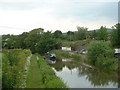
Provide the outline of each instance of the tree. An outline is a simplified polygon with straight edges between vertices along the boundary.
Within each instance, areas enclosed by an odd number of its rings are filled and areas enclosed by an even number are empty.
[[[24,32],[18,36],[17,43],[19,43],[19,47],[24,49],[28,47],[27,46],[25,43],[25,39],[28,37],[29,33],[28,32]]]
[[[101,26],[99,30],[98,31],[98,40],[105,40],[106,42],[107,38],[107,34],[108,35],[106,27]]]
[[[90,64],[95,65],[96,65],[96,63],[101,61],[103,65],[103,63],[107,60],[110,60],[110,58],[112,58],[114,54],[114,50],[112,50],[111,45],[109,42],[101,41],[93,41],[88,45],[87,49],[88,51],[87,56],[90,63]],[[108,57],[109,59],[107,59]]]
[[[74,39],[73,37],[74,33],[75,32],[69,31],[67,33],[68,37],[68,41],[69,39],[70,41]]]
[[[78,30],[77,36],[78,40],[81,40],[86,39],[87,29],[89,28],[81,27],[77,26],[77,30]]]
[[[58,43],[56,39],[52,37],[54,36],[50,33],[52,32],[46,31],[48,32],[44,32],[42,35],[42,36],[39,41],[37,45],[36,46],[36,51],[41,54],[43,54],[55,48],[56,46],[57,44],[58,46]]]
[[[97,33],[95,29],[92,33],[92,38],[97,39]]]
[[[116,47],[120,47],[120,23],[117,24],[111,28],[114,30],[111,32],[111,41],[113,46]]]
[[[34,30],[30,31],[26,39],[25,40],[26,47],[30,49],[32,52],[33,53],[37,52],[36,51],[35,46],[36,48],[36,46],[40,40],[40,39],[42,36],[44,29],[40,28],[36,29],[32,29]]]
[[[62,34],[63,33],[59,30],[56,30],[54,33],[54,37],[56,38],[60,38]]]

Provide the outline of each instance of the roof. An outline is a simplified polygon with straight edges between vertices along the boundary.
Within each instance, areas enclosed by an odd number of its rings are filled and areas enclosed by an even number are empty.
[[[77,51],[80,51],[86,48],[82,46],[78,46],[74,49]]]
[[[56,57],[56,54],[52,53],[51,52],[50,57]]]
[[[120,49],[115,49],[115,53],[120,53]]]

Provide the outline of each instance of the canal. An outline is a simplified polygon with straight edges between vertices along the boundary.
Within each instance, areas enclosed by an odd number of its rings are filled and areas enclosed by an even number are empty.
[[[79,61],[76,61],[70,58],[71,59],[63,59],[58,61],[54,64],[50,64],[50,65],[55,72],[57,76],[59,76],[66,84],[69,88],[117,88],[118,86],[118,76],[117,72],[113,71],[105,70],[107,71],[93,69],[86,67],[79,63]]]

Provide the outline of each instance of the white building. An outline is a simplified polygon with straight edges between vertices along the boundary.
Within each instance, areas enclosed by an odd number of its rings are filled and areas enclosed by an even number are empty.
[[[71,47],[62,47],[62,50],[65,51],[71,51]]]

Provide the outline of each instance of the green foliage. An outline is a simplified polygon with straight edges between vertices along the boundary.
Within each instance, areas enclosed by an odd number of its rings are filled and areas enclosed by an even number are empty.
[[[112,26],[113,30],[111,33],[111,41],[113,46],[115,47],[119,47],[120,45],[120,23],[116,24],[113,28]]]
[[[74,54],[70,56],[76,60],[80,60],[81,58],[82,57],[78,54]]]
[[[106,27],[101,26],[101,27],[98,31],[98,40],[105,40],[106,42],[107,38],[107,34],[108,35]]]
[[[79,54],[73,53],[75,54],[69,54],[71,53],[60,50],[53,50],[52,53],[55,53],[58,59],[67,58],[73,58],[75,60],[80,60],[81,59],[81,55]]]
[[[52,53],[55,53],[57,57],[57,58],[61,59],[62,58],[70,58],[70,54],[67,52],[60,50],[53,50]]]
[[[36,46],[36,51],[41,54],[43,54],[55,48],[56,46],[57,48],[60,43],[54,38],[53,37],[51,33],[52,32],[47,31],[49,32],[44,33],[40,39],[40,40]]]
[[[51,78],[51,80],[46,84],[46,88],[68,88],[58,79],[60,78]]]
[[[68,31],[67,34],[67,40],[69,41],[73,41],[75,39],[74,35],[75,37],[74,32],[70,31]]]
[[[11,50],[3,50],[2,61],[2,87],[5,88],[20,88],[18,87],[22,84],[22,80],[24,79],[24,69],[25,65],[28,55],[28,54],[32,53],[28,50],[22,50],[18,49],[15,49]]]
[[[25,48],[29,48],[32,52],[33,53],[37,52],[36,51],[36,46],[40,40],[40,39],[42,36],[44,30],[41,28],[37,28],[39,29],[34,29],[31,31],[30,31],[28,35],[25,39],[25,41],[24,41],[27,47]]]
[[[73,48],[71,49],[74,50],[75,50],[77,46],[81,46],[85,47],[92,41],[90,40],[80,40],[76,41],[66,41],[62,42],[62,46],[65,46]]]
[[[98,56],[100,57],[97,57],[96,66],[98,66],[100,68],[112,70],[114,69],[114,70],[118,69],[116,67],[115,61],[118,61],[116,59],[112,58],[107,58],[102,56]]]
[[[76,36],[77,36],[78,40],[82,40],[86,39],[87,29],[89,28],[81,27],[77,26],[77,28],[78,32]]]
[[[61,38],[62,32],[60,30],[56,30],[54,33],[54,37],[57,38]]]
[[[97,39],[97,31],[95,29],[92,33],[92,38]]]
[[[29,49],[33,52],[31,53],[38,53],[43,54],[50,50],[54,49],[55,48],[59,48],[61,44],[60,41],[60,37],[58,38],[53,37],[55,36],[53,35],[59,36],[62,35],[62,32],[57,30],[54,34],[54,35],[52,33],[48,31],[46,32],[44,32],[44,29],[40,28],[36,28],[38,29],[34,29],[29,32],[25,32],[19,35],[3,35],[2,38],[3,36],[2,44],[2,48],[13,49],[15,48],[16,50],[16,48]]]
[[[47,66],[47,64],[43,58],[41,57],[39,57],[38,63],[42,76],[42,80],[45,85],[45,88],[67,88],[67,86],[63,83],[61,79],[55,75],[55,73],[51,68],[48,64]]]
[[[102,66],[103,65],[105,64],[103,63],[108,63],[109,61],[112,62],[108,59],[113,58],[114,52],[113,48],[112,50],[111,47],[111,46],[109,42],[99,41],[94,41],[92,42],[88,45],[87,51],[88,50],[87,56],[88,58],[88,62],[89,60],[90,64],[97,66],[97,64],[95,63],[97,63]],[[108,60],[108,62],[105,61]],[[102,61],[102,65],[101,63]]]

